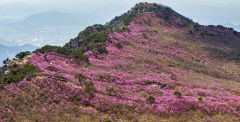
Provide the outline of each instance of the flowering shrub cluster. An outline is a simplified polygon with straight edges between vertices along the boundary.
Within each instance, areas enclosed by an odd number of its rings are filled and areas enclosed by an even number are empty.
[[[49,117],[60,116],[65,117],[67,113],[77,117],[83,114],[95,114],[99,112],[106,114],[113,118],[132,118],[137,114],[150,113],[156,116],[162,116],[183,114],[198,110],[210,115],[221,113],[240,116],[240,95],[234,90],[230,90],[225,84],[220,82],[212,83],[203,83],[185,80],[185,77],[191,77],[186,73],[193,73],[194,69],[186,72],[181,69],[180,64],[170,64],[171,61],[193,61],[192,67],[199,64],[205,65],[201,62],[195,61],[187,57],[195,56],[201,61],[206,60],[205,63],[219,63],[209,59],[205,54],[201,55],[194,51],[190,52],[183,49],[161,41],[157,34],[150,33],[149,29],[153,28],[157,22],[151,20],[151,26],[147,26],[136,21],[129,23],[130,31],[118,33],[116,32],[109,33],[110,40],[104,42],[108,54],[104,54],[94,55],[93,51],[88,51],[85,53],[88,57],[91,65],[79,65],[72,59],[66,56],[51,52],[34,54],[29,62],[43,71],[36,74],[35,78],[30,81],[23,80],[17,83],[7,85],[5,89],[1,89],[0,93],[0,120],[12,120],[16,118],[40,119],[45,122]],[[141,16],[137,16],[136,20],[152,18],[153,15],[148,13]],[[35,113],[39,113],[34,116],[29,116]],[[115,45],[121,45],[121,49],[120,47]]]

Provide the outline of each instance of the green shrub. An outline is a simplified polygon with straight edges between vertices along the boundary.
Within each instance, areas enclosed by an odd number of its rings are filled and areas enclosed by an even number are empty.
[[[129,14],[127,14],[122,16],[122,20],[124,25],[129,25],[133,19],[136,15],[133,13]]]
[[[15,83],[20,81],[25,77],[31,75],[35,74],[33,73],[41,72],[40,69],[39,69],[31,64],[26,64],[22,67],[24,68],[18,69],[11,69],[8,75],[6,75],[0,78],[0,84],[9,83]]]
[[[55,46],[45,45],[45,46],[41,48],[34,51],[34,53],[39,53],[37,52],[44,53],[53,52],[65,55],[69,55],[71,52],[71,50],[69,50],[63,47]]]
[[[87,77],[80,73],[79,73],[75,75],[75,78],[79,80],[79,82],[81,82],[85,80],[86,78],[87,80]]]
[[[26,56],[32,53],[28,51],[24,51],[26,52],[21,52],[19,53],[15,56],[16,58],[21,60],[22,59]]]
[[[56,49],[59,47],[55,46],[45,45],[45,46],[34,51],[34,53],[41,53],[52,52],[56,52]]]
[[[91,82],[84,82],[84,90],[90,99],[95,97],[96,88],[95,88],[93,83]]]
[[[122,46],[121,43],[117,43],[116,46],[119,50],[120,49],[124,46]]]
[[[113,122],[110,120],[104,120],[104,122]]]
[[[176,75],[175,74],[171,74],[171,79],[173,80],[177,80],[178,79]]]
[[[234,36],[235,35],[238,35],[238,32],[237,31],[233,31]]]
[[[48,66],[47,68],[46,66],[46,70],[57,72],[58,72],[58,69],[56,67],[52,66]]]
[[[101,42],[105,42],[107,39],[107,37],[105,33],[101,32],[99,33],[92,33],[88,35],[84,38],[83,39],[83,46],[89,45],[88,44],[89,42],[93,42],[96,43]]]
[[[198,95],[202,97],[206,97],[206,93],[204,92],[197,92]]]
[[[182,95],[182,93],[178,91],[175,91],[174,94],[175,95],[179,97],[183,96]]]
[[[155,83],[154,81],[148,80],[143,81],[147,84],[145,85],[151,85]]]
[[[150,96],[145,100],[150,104],[156,103],[155,102],[155,97],[151,96]]]
[[[105,54],[103,53],[108,54],[108,52],[106,48],[105,49],[104,45],[102,45],[98,44],[96,47],[97,52],[101,53],[99,54]]]
[[[122,29],[122,32],[130,32],[130,29],[126,27],[122,27],[121,31]]]
[[[148,39],[148,35],[147,37],[146,33],[143,33],[143,37],[146,39]]]
[[[17,68],[19,66],[15,63],[10,67],[15,68]]]
[[[78,61],[83,61],[89,63],[88,57],[87,56],[83,54],[81,50],[75,50],[71,52],[70,56]]]
[[[106,88],[106,92],[110,95],[109,96],[113,95],[111,94],[115,92],[114,88]]]

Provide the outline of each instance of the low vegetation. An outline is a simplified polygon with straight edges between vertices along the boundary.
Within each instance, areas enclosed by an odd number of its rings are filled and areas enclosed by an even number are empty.
[[[32,75],[35,73],[42,72],[39,69],[31,64],[24,64],[26,65],[15,67],[17,68],[10,69],[9,74],[6,75],[0,78],[0,86],[2,86],[7,83],[9,84],[10,83],[15,83],[21,81],[24,77]]]
[[[20,60],[21,60],[26,56],[31,54],[31,52],[29,51],[24,51],[26,52],[21,52],[16,55],[15,57]]]
[[[98,25],[91,26],[82,32],[74,39],[63,47],[51,46],[46,46],[38,50],[39,54],[33,54],[29,62],[41,70],[36,77],[28,77],[24,74],[35,74],[28,70],[23,73],[20,69],[24,69],[24,67],[17,64],[13,66],[9,76],[0,82],[5,85],[4,89],[0,89],[0,120],[13,121],[21,120],[26,121],[120,121],[213,121],[239,121],[240,111],[240,92],[239,87],[240,83],[235,81],[240,79],[239,63],[224,57],[221,59],[211,57],[211,52],[205,48],[217,48],[220,46],[219,50],[235,50],[225,43],[221,43],[222,39],[216,36],[205,36],[204,38],[197,34],[212,27],[197,25],[194,23],[188,28],[181,23],[183,19],[171,9],[153,4],[146,4],[147,7],[144,8],[145,3],[136,8],[134,12],[139,12],[135,18],[131,21],[131,17],[125,20],[125,26],[121,20],[119,30],[123,27],[128,27],[128,32],[117,31],[111,32],[111,29],[106,26]],[[212,33],[225,32],[220,34],[224,34],[230,37],[234,36],[230,41],[235,42],[239,42],[239,38],[231,31],[218,27],[214,27],[217,30]],[[92,65],[78,65],[78,61],[88,61],[88,57],[83,54],[87,51],[91,51],[88,55]],[[198,31],[192,29],[192,34],[187,34],[193,25]],[[144,11],[157,11],[163,10],[156,14],[151,12],[141,13]],[[17,82],[24,77],[26,77],[26,81]],[[180,23],[171,23],[178,19]],[[239,44],[235,43],[237,49]],[[142,20],[142,24],[137,23]],[[163,23],[159,23],[160,19]],[[216,54],[215,50],[212,54]]]

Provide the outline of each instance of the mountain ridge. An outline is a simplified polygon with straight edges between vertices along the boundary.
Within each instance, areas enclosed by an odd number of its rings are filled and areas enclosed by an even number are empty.
[[[31,55],[23,59],[8,64],[12,69],[9,74],[0,79],[1,93],[0,98],[3,102],[0,106],[0,119],[8,121],[13,120],[68,121],[161,121],[238,121],[240,114],[240,96],[239,81],[240,77],[239,62],[239,50],[240,40],[239,33],[231,29],[220,26],[203,26],[193,22],[185,17],[180,16],[172,10],[157,4],[149,3],[138,3],[135,8],[138,12],[134,14],[123,14],[123,17],[115,18],[113,24],[99,25],[91,26],[80,32],[78,36],[62,47],[52,46],[46,46],[37,50]],[[152,12],[152,6],[161,10],[158,13]],[[33,68],[35,72],[31,72],[30,68]],[[22,60],[28,63],[21,63]]]

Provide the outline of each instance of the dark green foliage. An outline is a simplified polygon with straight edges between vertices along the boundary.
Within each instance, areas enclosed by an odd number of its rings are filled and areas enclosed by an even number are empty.
[[[145,85],[151,85],[155,83],[156,82],[154,82],[150,80],[145,80],[147,81],[143,81],[147,84]]]
[[[75,75],[75,78],[79,80],[79,82],[80,82],[84,81],[87,77],[80,73],[79,73]]]
[[[197,92],[198,95],[202,97],[206,97],[208,95],[206,93],[202,92]]]
[[[85,30],[79,33],[79,37],[80,35],[84,36],[89,35],[93,33],[105,31],[109,30],[111,27],[99,24],[95,24],[95,25],[87,27]]]
[[[167,87],[167,84],[163,84],[158,82],[156,82],[149,80],[147,80],[145,81],[146,85],[157,85],[158,88],[163,88]]]
[[[237,31],[233,31],[234,36],[235,35],[238,35],[238,32]]]
[[[34,51],[34,53],[41,53],[52,52],[56,52],[57,48],[60,48],[56,46],[45,45],[45,46],[41,48]]]
[[[84,90],[86,93],[86,94],[90,99],[95,97],[96,88],[95,88],[93,83],[91,82],[84,82]]]
[[[115,92],[114,88],[106,88],[106,92],[111,96],[113,92],[114,93]]]
[[[24,68],[16,69],[11,69],[9,74],[4,76],[0,78],[0,86],[4,84],[5,83],[15,83],[20,81],[25,77],[31,75],[33,75],[35,73],[40,72],[40,69],[39,69],[31,64],[26,64],[22,67]]]
[[[76,38],[71,40],[71,41],[63,47],[72,49],[76,50],[79,50],[82,54],[86,52],[86,51],[93,50],[95,49],[101,53],[107,53],[107,51],[104,46],[104,45],[102,44],[108,40],[110,40],[107,34],[108,31],[110,31],[109,28],[111,27],[100,25],[96,25],[88,27],[85,30],[80,33],[79,34]]]
[[[56,53],[63,54],[63,55],[67,55],[71,54],[72,51],[65,48],[59,47],[61,48],[57,48],[56,51]]]
[[[38,48],[35,52],[34,50],[34,53],[38,53],[38,52],[42,53],[53,52],[65,55],[69,55],[71,52],[72,51],[65,48],[57,46],[53,46],[47,45],[43,47],[39,49]]]
[[[117,43],[116,46],[119,50],[120,49],[124,46],[122,46],[121,43]]]
[[[94,33],[87,35],[83,40],[83,44],[86,45],[87,45],[87,42],[92,42],[96,43],[101,42],[105,42],[107,38],[105,34],[106,33]]]
[[[110,120],[104,120],[104,122],[113,122]]]
[[[137,15],[133,12],[129,13],[126,13],[120,16],[116,16],[112,21],[110,21],[109,25],[113,25],[117,23],[115,22],[119,23],[119,22],[124,24],[125,25],[129,25],[133,19],[133,18]]]
[[[175,91],[174,94],[175,95],[179,97],[183,96],[181,95],[183,94],[178,91]]]
[[[70,50],[64,47],[52,46],[47,45],[41,48],[36,50],[35,53],[41,52],[39,53],[53,52],[64,55],[66,55],[70,56],[78,61],[90,62],[88,60],[88,57],[82,53],[84,52],[83,49],[79,50],[81,49],[75,50]]]
[[[105,49],[104,45],[103,45],[97,44],[99,45],[96,45],[97,52],[101,53],[99,54],[105,54],[103,53],[108,54],[108,52],[106,48]]]
[[[191,30],[189,30],[189,34],[193,34],[193,31]]]
[[[15,68],[17,68],[19,66],[15,63],[10,67]]]
[[[177,80],[177,76],[175,74],[171,74],[171,79],[173,80]]]
[[[28,51],[24,51],[26,52],[21,52],[19,53],[15,56],[16,58],[21,60],[22,59],[26,56],[32,53]]]
[[[58,72],[58,69],[56,67],[52,66],[48,66],[47,68],[46,66],[46,70],[57,72]]]
[[[107,82],[111,83],[115,81],[115,79],[109,75],[101,75],[100,77],[99,75],[99,80],[103,82]]]
[[[81,53],[83,53],[89,50],[97,49],[98,52],[102,54],[103,53],[107,53],[107,51],[103,44],[98,44],[101,43],[106,42],[107,38],[108,38],[106,34],[104,33],[93,33],[91,34],[86,36],[81,43],[81,45],[79,49],[83,52]]]
[[[122,27],[122,32],[130,32],[129,28],[125,27]]]
[[[75,59],[77,60],[75,61],[83,61],[89,63],[88,57],[87,56],[83,54],[81,50],[75,50],[71,52],[70,56]]]
[[[145,33],[143,33],[143,37],[146,39],[148,39],[147,34]]]
[[[129,25],[133,19],[136,15],[133,13],[129,14],[128,13],[126,17],[123,17],[122,22],[123,20],[124,25]]]
[[[154,33],[158,34],[158,31],[156,30],[154,30]]]
[[[155,102],[155,97],[151,96],[150,96],[145,100],[150,104],[156,103]]]
[[[96,90],[93,83],[91,82],[86,82],[84,83],[85,87],[85,91],[88,93],[93,92],[97,91]]]

